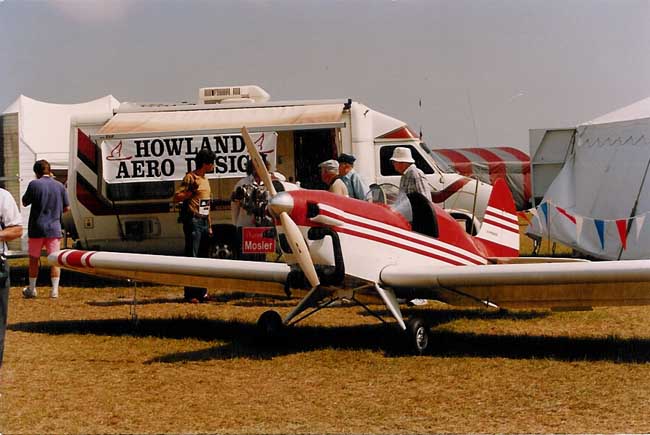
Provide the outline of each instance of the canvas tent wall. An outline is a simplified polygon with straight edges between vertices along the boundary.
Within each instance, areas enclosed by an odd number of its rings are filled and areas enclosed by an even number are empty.
[[[34,177],[32,168],[36,160],[45,159],[49,161],[54,169],[67,170],[69,149],[70,121],[73,117],[104,117],[108,119],[119,105],[119,101],[110,95],[86,103],[74,104],[54,104],[40,101],[21,95],[0,115],[0,156],[2,157],[0,167],[0,186],[10,191],[18,203],[25,226],[28,218],[29,208],[22,208],[19,201],[26,189],[28,184]],[[13,250],[22,250],[19,243],[12,243],[9,248]]]
[[[530,158],[526,153],[518,149],[510,147],[494,147],[488,148],[435,149],[431,151],[435,160],[443,165],[461,174],[470,177],[474,176],[485,183],[493,184],[496,179],[501,178],[506,181],[512,193],[518,210],[524,210],[531,206]]]
[[[650,221],[646,217],[650,210],[650,177],[648,171],[650,164],[650,97],[631,105],[607,114],[578,126],[574,145],[562,169],[547,191],[527,232],[532,237],[547,237],[572,247],[581,252],[597,258],[610,259],[631,259],[650,258],[650,231],[644,228]]]

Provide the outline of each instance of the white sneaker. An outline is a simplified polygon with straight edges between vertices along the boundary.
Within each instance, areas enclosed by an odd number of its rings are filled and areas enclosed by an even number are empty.
[[[50,298],[54,299],[58,298],[59,295],[58,290],[52,289],[51,288],[50,297]]]
[[[37,296],[37,292],[36,289],[32,289],[28,286],[23,289],[22,293],[25,299],[26,298],[34,298]]]

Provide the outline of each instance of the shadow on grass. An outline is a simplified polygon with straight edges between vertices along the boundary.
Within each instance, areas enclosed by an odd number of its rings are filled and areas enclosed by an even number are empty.
[[[278,356],[324,349],[381,351],[388,357],[398,357],[403,355],[406,349],[405,335],[393,325],[367,325],[334,327],[300,326],[290,328],[279,338],[271,343],[258,339],[255,324],[237,321],[225,321],[196,318],[174,318],[170,319],[144,319],[135,324],[126,319],[95,320],[89,321],[57,321],[16,323],[9,325],[8,330],[53,335],[72,334],[86,334],[112,336],[156,337],[172,339],[182,339],[193,338],[207,341],[220,341],[218,345],[197,351],[173,353],[147,361],[168,363],[217,360],[237,358],[268,359]],[[607,361],[641,363],[650,362],[650,339],[627,339],[615,337],[594,338],[584,337],[556,337],[536,335],[502,335],[465,333],[440,330],[431,332],[430,351],[424,356],[443,357],[465,357],[531,359],[553,359],[563,361]],[[523,320],[534,317],[533,313],[525,313],[521,318],[519,313],[485,312],[470,310],[449,310],[458,317],[489,318],[496,316],[506,316]],[[426,313],[429,321],[435,321],[436,315],[441,315],[448,321],[450,315],[446,309],[439,312]]]
[[[128,280],[107,278],[91,275],[69,270],[62,270],[60,281],[60,285],[64,287],[98,288],[105,287],[127,287],[132,285]],[[16,266],[12,265],[10,271],[10,278],[13,286],[28,285],[28,267],[20,265]],[[39,270],[37,284],[39,286],[50,286],[50,278],[49,265],[45,265],[42,260]],[[138,282],[138,287],[143,287],[152,286],[155,284],[142,283]]]
[[[231,303],[235,306],[246,307],[270,306],[277,307],[292,307],[297,304],[297,300],[290,300],[283,296],[258,296],[247,293],[238,292],[232,293],[224,293],[212,294],[206,304],[217,303]],[[136,298],[135,305],[171,304],[187,303],[181,295],[177,297]],[[115,300],[109,300],[89,301],[85,304],[92,306],[104,307],[125,306],[134,305],[134,301],[132,297],[126,297]]]

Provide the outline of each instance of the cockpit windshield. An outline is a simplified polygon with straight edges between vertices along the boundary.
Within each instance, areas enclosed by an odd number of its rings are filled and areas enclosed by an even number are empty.
[[[366,199],[371,202],[385,204],[402,215],[410,222],[412,219],[412,213],[410,203],[407,196],[399,190],[399,187],[390,183],[383,183],[382,185],[374,184],[370,186],[370,190]]]
[[[392,184],[386,183],[381,185],[373,184],[368,195],[368,201],[386,204],[393,210],[400,214],[410,223],[413,230],[414,231],[434,237],[438,237],[438,230],[436,213],[431,202],[419,193],[414,193],[407,195],[400,191],[398,187]]]

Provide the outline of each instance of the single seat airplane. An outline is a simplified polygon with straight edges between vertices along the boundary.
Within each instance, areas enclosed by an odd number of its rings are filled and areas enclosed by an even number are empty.
[[[226,291],[242,291],[265,294],[289,294],[303,296],[297,306],[282,319],[276,311],[266,311],[258,320],[259,329],[271,334],[341,300],[354,301],[379,318],[367,305],[368,301],[382,302],[407,337],[413,352],[422,353],[429,344],[429,328],[421,318],[405,321],[399,303],[417,299],[439,300],[454,305],[474,305],[509,308],[538,307],[582,307],[650,304],[650,260],[595,262],[519,257],[519,227],[511,194],[503,180],[495,182],[481,229],[476,236],[471,236],[444,210],[417,194],[412,194],[394,207],[339,196],[325,191],[301,190],[277,191],[265,166],[245,127],[242,132],[251,159],[270,194],[269,209],[286,263],[273,263],[92,251],[62,250],[48,256],[51,264],[85,273],[166,284],[210,287]]]

